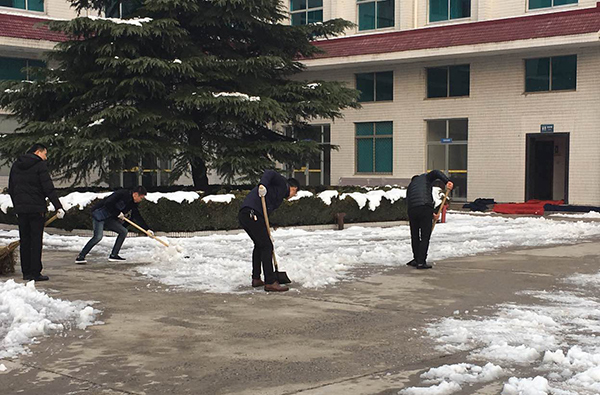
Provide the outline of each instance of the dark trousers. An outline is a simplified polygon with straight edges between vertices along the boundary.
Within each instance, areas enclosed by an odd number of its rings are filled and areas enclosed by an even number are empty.
[[[128,231],[117,218],[110,217],[104,221],[98,221],[93,218],[93,228],[94,232],[93,236],[84,247],[79,254],[79,257],[84,258],[91,250],[91,249],[101,241],[103,237],[103,232],[104,228],[114,231],[118,234],[116,241],[111,252],[111,256],[117,256],[127,235]]]
[[[432,207],[426,206],[419,206],[408,209],[408,214],[410,226],[413,256],[419,266],[426,263],[427,255],[433,223],[433,215],[434,211]]]
[[[260,279],[261,271],[261,264],[264,274],[264,282],[268,284],[273,284],[276,280],[272,263],[273,245],[268,233],[263,215],[256,214],[251,208],[244,208],[239,212],[238,219],[240,224],[250,237],[254,243],[254,247],[252,255],[252,279]]]
[[[38,277],[41,273],[42,269],[42,242],[45,219],[44,213],[19,213],[18,220],[20,243],[20,256],[22,272],[24,276]]]

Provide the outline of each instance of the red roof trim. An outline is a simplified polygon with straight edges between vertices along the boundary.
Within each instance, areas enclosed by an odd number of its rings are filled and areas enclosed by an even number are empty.
[[[51,31],[43,23],[51,21],[48,19],[9,14],[4,14],[0,13],[0,37],[9,37],[21,39],[38,40],[43,40],[57,42],[65,41],[67,38],[65,34],[57,32]]]
[[[318,47],[322,49],[327,53],[317,55],[313,58],[327,58],[396,52],[449,47],[500,42],[591,33],[600,31],[600,1],[596,7],[502,19],[408,30],[359,36],[346,37],[313,42]]]

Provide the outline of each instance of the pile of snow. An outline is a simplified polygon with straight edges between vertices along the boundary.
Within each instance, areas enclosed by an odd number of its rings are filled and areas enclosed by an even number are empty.
[[[198,199],[201,196],[196,192],[177,191],[177,192],[162,193],[158,192],[151,192],[146,195],[146,199],[154,203],[157,203],[159,199],[164,198],[168,200],[174,201],[178,203],[182,203],[184,201],[190,203]]]
[[[540,302],[529,305],[501,304],[494,315],[486,317],[473,316],[466,318],[444,318],[430,325],[427,331],[432,340],[437,343],[437,348],[448,353],[468,352],[468,360],[485,361],[498,367],[497,374],[492,380],[505,375],[501,372],[514,372],[521,366],[535,367],[536,377],[511,377],[504,383],[502,395],[575,394],[600,394],[600,350],[596,334],[600,332],[600,301],[597,297],[597,290],[600,283],[600,273],[590,275],[579,274],[562,280],[568,289],[559,291],[525,291],[521,293],[536,298]],[[424,384],[444,382],[461,386],[465,381],[460,370],[465,364],[432,369],[420,376]],[[411,394],[412,388],[437,390],[436,386],[426,387],[410,387],[405,394]],[[447,394],[459,391],[448,388]]]
[[[361,210],[368,202],[370,211],[376,210],[379,206],[382,198],[385,198],[392,203],[402,198],[406,198],[406,189],[393,188],[389,190],[372,190],[366,193],[358,192],[344,193],[340,195],[338,191],[334,190],[327,190],[317,194],[317,197],[321,199],[325,204],[330,205],[334,197],[339,197],[340,200],[350,197],[355,200]],[[300,190],[297,195],[289,200],[291,201],[298,200],[305,197],[312,197],[314,196],[313,192]]]
[[[0,359],[13,357],[28,352],[27,345],[35,343],[37,337],[57,333],[76,328],[84,330],[87,326],[101,323],[95,321],[96,317],[101,311],[95,309],[90,306],[91,302],[76,301],[72,302],[53,298],[35,289],[35,282],[31,281],[25,285],[16,283],[11,279],[0,283],[0,340]]]
[[[243,101],[261,101],[260,97],[256,96],[250,96],[246,94],[238,92],[221,92],[217,93],[213,93],[213,97],[217,98],[220,97],[232,97],[241,99]]]
[[[205,203],[209,202],[224,203],[230,203],[234,198],[235,200],[235,195],[231,194],[226,194],[222,195],[209,195],[201,199]]]
[[[584,219],[588,218],[591,219],[595,219],[600,218],[600,212],[595,211],[591,211],[587,213],[562,213],[552,214],[549,216],[554,217],[562,217],[573,218]]]
[[[111,22],[117,24],[125,24],[142,27],[142,23],[147,23],[152,21],[152,18],[146,17],[148,18],[135,18],[129,19],[113,18],[94,16],[82,16],[82,18],[88,18],[92,20],[98,20]]]
[[[462,390],[462,386],[490,382],[500,378],[505,375],[503,369],[499,366],[489,363],[482,367],[473,364],[461,363],[462,364],[444,365],[440,367],[431,369],[420,376],[424,381],[425,384],[431,384],[427,387],[410,387],[402,390],[398,393],[402,395],[437,394],[446,395]]]

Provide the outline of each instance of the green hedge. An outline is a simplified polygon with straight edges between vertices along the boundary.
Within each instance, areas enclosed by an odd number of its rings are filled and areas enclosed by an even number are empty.
[[[229,203],[207,202],[198,199],[190,203],[186,202],[178,203],[164,198],[155,203],[144,200],[140,205],[140,212],[153,231],[174,232],[187,232],[211,230],[229,230],[239,228],[237,216],[241,204],[248,191],[234,191],[236,198]],[[404,199],[400,199],[393,203],[382,197],[379,207],[374,211],[369,210],[367,203],[361,210],[353,198],[348,196],[343,201],[333,197],[331,205],[327,205],[319,198],[315,196],[298,199],[291,202],[285,201],[269,218],[272,226],[291,226],[329,224],[333,224],[337,222],[335,217],[337,213],[346,213],[344,221],[349,223],[407,220],[406,204]],[[95,201],[82,210],[77,207],[71,208],[63,219],[55,221],[51,226],[68,230],[77,229],[92,229],[91,209]],[[16,217],[11,208],[6,215],[0,211],[0,223],[17,224]]]

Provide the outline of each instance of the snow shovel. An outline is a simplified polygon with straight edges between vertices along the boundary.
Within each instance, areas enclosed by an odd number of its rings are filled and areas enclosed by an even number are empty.
[[[141,227],[126,217],[122,218],[128,223],[130,224],[148,236],[154,239],[162,244],[166,247],[169,247],[169,244],[161,239],[151,234],[146,230]]]
[[[446,187],[445,193],[443,197],[442,202],[438,210],[437,214],[438,218],[442,211],[445,203],[448,197],[448,195],[450,191]],[[432,233],[437,221],[435,218],[433,221],[432,228]]]
[[[272,254],[275,270],[275,274],[277,281],[281,284],[287,284],[291,283],[291,281],[285,272],[279,272],[278,265],[274,250],[274,245]],[[268,235],[272,242],[273,243],[267,211],[265,197],[261,195],[261,199],[264,217]]]
[[[14,252],[20,245],[20,239],[11,243],[7,246],[0,247],[0,275],[11,273],[14,273],[15,269],[14,270],[15,261]],[[44,226],[46,227],[53,222],[59,217],[56,213],[55,215],[46,221]]]

